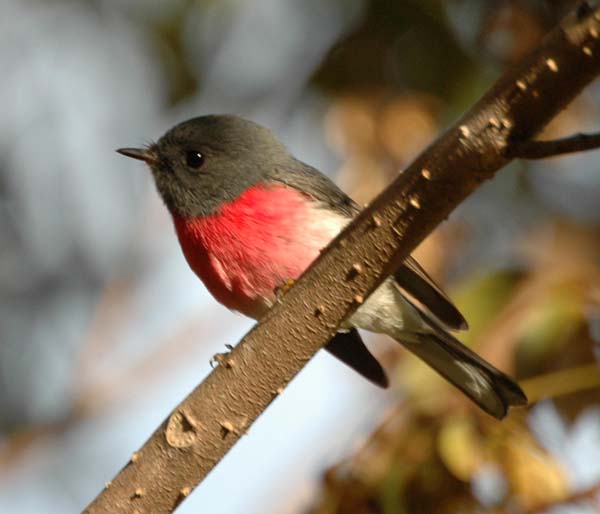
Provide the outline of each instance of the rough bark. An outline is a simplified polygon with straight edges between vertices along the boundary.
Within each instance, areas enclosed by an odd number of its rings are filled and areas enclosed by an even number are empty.
[[[369,293],[468,195],[509,161],[507,150],[512,141],[521,142],[530,139],[600,73],[600,9],[583,6],[567,18],[542,41],[538,50],[516,70],[506,73],[472,109],[415,160],[328,248],[278,304],[242,340],[231,353],[221,356],[218,367],[179,405],[84,512],[92,514],[170,513],[193,490],[309,360],[333,335],[342,320],[352,313]]]

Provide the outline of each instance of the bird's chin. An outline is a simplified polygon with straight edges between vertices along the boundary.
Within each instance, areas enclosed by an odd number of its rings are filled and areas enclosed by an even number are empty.
[[[173,190],[173,189],[177,187],[171,180],[164,176],[164,173],[151,167],[156,188],[167,209],[174,215],[178,215],[183,214],[178,212],[177,205],[178,192]]]
[[[155,184],[158,192],[168,210],[172,216],[182,218],[191,218],[207,214],[201,208],[202,204],[197,197],[197,193],[194,190],[187,187],[172,177],[166,176],[164,172],[159,171],[154,173]]]

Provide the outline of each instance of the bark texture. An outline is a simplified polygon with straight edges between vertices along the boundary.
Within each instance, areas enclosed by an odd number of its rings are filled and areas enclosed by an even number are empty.
[[[461,202],[484,181],[490,178],[509,161],[507,150],[513,141],[522,142],[532,137],[600,73],[600,9],[580,6],[543,40],[538,50],[517,69],[504,75],[476,105],[432,145],[353,221],[281,300],[243,339],[230,354],[220,356],[218,367],[176,408],[114,479],[84,511],[90,514],[159,514],[172,512],[211,470],[308,361],[332,336],[342,320],[352,313],[369,293]]]

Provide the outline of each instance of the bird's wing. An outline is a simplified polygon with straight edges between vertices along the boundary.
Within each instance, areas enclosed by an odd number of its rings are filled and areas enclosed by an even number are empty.
[[[369,351],[363,342],[356,328],[353,328],[347,332],[338,332],[324,348],[333,355],[367,379],[377,385],[384,388],[388,388],[388,379],[384,370],[381,365],[377,360]]]
[[[394,279],[401,289],[420,303],[432,314],[448,328],[458,330],[465,330],[469,328],[467,322],[461,313],[444,292],[418,263],[415,259],[409,256],[394,274]]]
[[[410,255],[394,274],[394,278],[399,287],[414,300],[423,306],[448,329],[461,330],[467,329],[468,325],[465,319],[457,308],[443,291],[417,262]],[[300,161],[294,160],[294,165],[285,170],[274,170],[273,179],[306,194],[349,219],[353,218],[360,210],[360,206],[326,176],[317,170]]]

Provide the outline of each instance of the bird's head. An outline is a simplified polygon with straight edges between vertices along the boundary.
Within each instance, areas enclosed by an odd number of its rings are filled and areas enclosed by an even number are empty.
[[[258,124],[233,115],[209,115],[191,119],[177,125],[162,136],[158,141],[143,148],[123,148],[116,151],[126,156],[145,161],[151,169],[158,191],[172,214],[181,217],[205,216],[213,213],[224,203],[234,200],[249,188],[259,183],[267,182],[283,168],[290,165],[293,158],[270,130]]]

